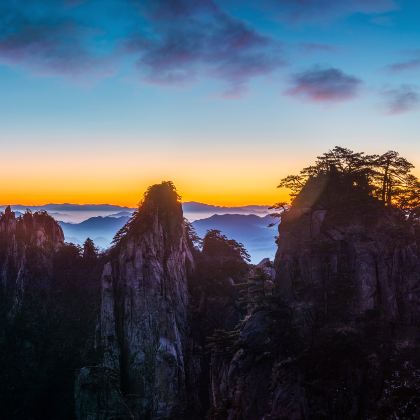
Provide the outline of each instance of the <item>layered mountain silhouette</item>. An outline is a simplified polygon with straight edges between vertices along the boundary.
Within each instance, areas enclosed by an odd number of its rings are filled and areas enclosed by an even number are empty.
[[[268,215],[268,206],[249,205],[236,207],[218,206],[195,202],[184,202],[182,205],[185,217],[192,222],[199,235],[203,237],[208,229],[217,229],[243,243],[250,253],[253,262],[257,262],[265,257],[274,258],[275,249],[274,238],[276,234],[276,229],[267,227],[273,221]],[[129,220],[135,209],[107,204],[93,205],[65,204],[50,204],[26,207],[21,205],[10,206],[18,217],[28,209],[34,212],[43,210],[59,221],[64,233],[66,241],[82,245],[87,238],[91,238],[100,249],[105,249],[110,246],[115,235]]]
[[[91,238],[95,243],[98,246],[103,249],[110,246],[115,235],[129,220],[130,216],[109,217],[96,216],[88,219],[82,222],[78,223],[59,222],[63,230],[66,240],[66,241],[81,245],[87,238]]]
[[[110,216],[115,217],[130,216],[135,210],[135,208],[106,204],[73,204],[66,203],[62,204],[49,204],[33,206],[15,205],[11,205],[11,209],[16,212],[24,213],[28,209],[32,211],[46,211],[60,221],[75,223],[79,223],[91,217],[104,216],[102,217]],[[202,218],[209,217],[214,214],[253,214],[264,215],[268,214],[268,206],[251,205],[235,207],[213,205],[196,202],[184,202],[182,205],[185,216],[191,221]],[[5,209],[7,206],[0,206],[0,211]]]
[[[268,258],[273,259],[276,247],[275,242],[275,238],[278,233],[276,226],[269,226],[273,223],[278,222],[274,218],[268,215],[262,217],[253,214],[249,215],[233,214],[225,214],[223,215],[214,215],[208,218],[194,221],[193,225],[197,233],[200,237],[204,237],[208,230],[217,229],[227,236],[236,240],[242,243],[248,251],[251,257],[252,262],[256,263],[260,262],[263,258]]]
[[[251,256],[253,262],[257,263],[266,257],[273,259],[275,252],[275,244],[274,239],[277,233],[276,227],[269,227],[275,220],[268,215],[263,217],[255,215],[227,214],[221,215],[214,215],[210,217],[193,221],[192,223],[197,233],[200,237],[204,237],[207,231],[213,229],[219,230],[224,234],[244,244]],[[101,248],[104,249],[110,246],[115,235],[129,220],[131,216],[120,216],[121,212],[114,215],[106,217],[97,216],[86,220],[80,223],[72,223],[60,222],[66,241],[82,245],[88,237],[94,240],[95,244]]]

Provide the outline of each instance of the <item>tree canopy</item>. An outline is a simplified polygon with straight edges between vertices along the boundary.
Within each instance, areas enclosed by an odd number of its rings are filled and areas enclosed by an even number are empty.
[[[130,234],[130,232],[134,232],[140,229],[142,224],[147,226],[147,222],[143,223],[151,213],[157,210],[161,213],[167,213],[174,209],[174,207],[179,205],[180,196],[177,192],[176,188],[172,181],[163,181],[159,184],[156,184],[149,187],[144,194],[143,198],[138,207],[129,220],[115,235],[113,241],[114,246],[120,242]]]
[[[240,243],[233,239],[229,239],[218,230],[213,228],[212,230],[208,230],[203,240],[203,253],[210,256],[231,257],[241,259],[245,261],[250,261],[250,256],[242,243]]]
[[[98,256],[98,249],[95,245],[93,240],[91,238],[87,238],[83,246],[83,258],[86,259],[96,259]]]
[[[363,152],[355,152],[346,148],[337,146],[318,157],[314,164],[303,169],[297,175],[289,175],[282,179],[278,187],[289,188],[292,204],[308,180],[323,174],[336,173],[350,178],[355,189],[362,190],[381,201],[386,206],[392,206],[400,208],[410,217],[418,217],[420,204],[420,181],[410,172],[414,167],[409,161],[394,151],[389,151],[381,155],[368,155]]]

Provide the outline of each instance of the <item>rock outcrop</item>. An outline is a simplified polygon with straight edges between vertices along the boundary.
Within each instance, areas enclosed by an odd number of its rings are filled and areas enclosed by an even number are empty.
[[[39,212],[33,214],[28,212],[18,219],[8,206],[5,211],[0,217],[0,290],[4,296],[3,309],[7,315],[13,317],[22,307],[25,295],[31,299],[31,292],[43,290],[48,291],[52,277],[53,257],[64,243],[64,236],[61,228],[54,219],[45,213]]]
[[[163,183],[149,188],[138,211],[120,235],[104,266],[101,283],[101,304],[98,328],[97,346],[100,353],[100,363],[96,367],[83,369],[78,378],[76,393],[77,410],[79,419],[131,418],[166,418],[181,416],[187,405],[186,384],[187,380],[186,363],[189,336],[188,313],[188,274],[194,264],[184,223],[181,205],[171,183]]]
[[[98,291],[96,277],[97,257],[88,261],[82,258],[80,249],[73,245],[64,243],[63,231],[55,220],[44,212],[26,213],[18,219],[8,207],[0,217],[0,403],[2,409],[1,417],[6,419],[73,419],[75,414],[73,396],[74,370],[90,360],[89,349],[92,345]]]
[[[420,414],[415,400],[420,384],[420,337],[417,331],[420,320],[420,268],[419,233],[416,227],[406,221],[401,211],[389,208],[355,187],[350,180],[333,173],[310,179],[294,202],[293,206],[283,217],[279,229],[278,250],[275,262],[276,273],[274,293],[249,306],[250,312],[234,330],[218,334],[212,348],[211,368],[212,416],[218,419],[238,419],[375,418],[417,418]]]
[[[349,320],[372,311],[378,312],[385,321],[407,324],[418,324],[420,320],[420,257],[419,238],[413,225],[407,222],[400,211],[386,207],[376,200],[354,191],[350,196],[342,198],[345,181],[330,179],[326,185],[324,180],[312,179],[304,188],[291,209],[283,218],[280,228],[280,237],[276,260],[277,275],[276,282],[281,295],[296,303],[307,306],[319,322],[342,319]]]

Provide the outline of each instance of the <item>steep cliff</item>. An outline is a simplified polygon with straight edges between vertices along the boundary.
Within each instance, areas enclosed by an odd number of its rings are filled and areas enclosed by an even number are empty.
[[[234,240],[226,237],[217,230],[209,230],[203,239],[201,252],[196,250],[195,255],[196,267],[192,278],[189,284],[189,290],[191,298],[190,315],[192,354],[189,367],[190,387],[195,391],[188,395],[194,399],[194,403],[189,413],[191,418],[204,418],[210,407],[210,399],[211,395],[210,384],[211,368],[210,363],[211,355],[207,348],[209,337],[219,330],[230,330],[234,328],[246,312],[240,303],[240,286],[245,283],[249,272],[249,266],[246,261],[247,255],[242,245]]]
[[[349,190],[348,180],[331,175],[326,181],[323,176],[308,182],[291,209],[282,219],[279,245],[276,257],[277,275],[276,281],[281,294],[288,297],[291,301],[306,305],[318,322],[343,319],[349,320],[375,310],[384,320],[407,324],[416,324],[420,322],[420,276],[419,239],[415,225],[405,220],[403,212],[391,207],[385,207],[377,200],[355,190],[346,195],[343,191]]]
[[[180,203],[172,183],[162,183],[151,187],[145,195],[143,203],[128,224],[119,234],[116,244],[110,252],[102,273],[101,300],[97,345],[101,355],[99,366],[82,369],[76,385],[77,410],[80,419],[107,418],[118,416],[130,418],[167,418],[181,414],[187,405],[186,384],[187,380],[186,363],[189,336],[188,313],[188,273],[194,266]]]
[[[74,419],[74,402],[73,398],[74,370],[90,359],[88,348],[93,337],[97,290],[96,273],[97,259],[86,261],[77,247],[64,243],[62,230],[53,218],[42,212],[27,213],[17,219],[9,207],[0,217],[0,403],[2,409],[2,418],[18,419],[29,418],[39,420],[49,418]]]
[[[8,206],[5,211],[0,217],[0,288],[3,295],[3,309],[8,315],[13,317],[21,308],[26,296],[29,300],[32,296],[31,291],[48,291],[52,275],[53,256],[64,245],[64,236],[60,227],[53,218],[44,213],[27,213],[17,219]]]
[[[309,180],[289,211],[283,217],[279,230],[278,249],[275,262],[276,272],[274,293],[252,306],[246,318],[233,330],[218,336],[212,351],[212,398],[214,418],[242,419],[273,418],[301,419],[310,418],[418,418],[416,397],[420,384],[420,336],[416,333],[420,319],[420,260],[418,227],[405,219],[401,211],[384,205],[356,186],[349,178],[331,173]]]

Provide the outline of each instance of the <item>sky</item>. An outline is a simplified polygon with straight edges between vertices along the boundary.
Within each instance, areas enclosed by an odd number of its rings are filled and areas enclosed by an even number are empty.
[[[287,192],[276,188],[281,178],[308,165],[319,155],[337,145],[368,153],[380,153],[395,149],[420,169],[420,2],[410,0],[142,0],[0,0],[0,153],[1,203],[33,205],[50,202],[105,203],[134,206],[149,184],[172,179],[183,199],[223,205],[270,204],[287,198]]]

